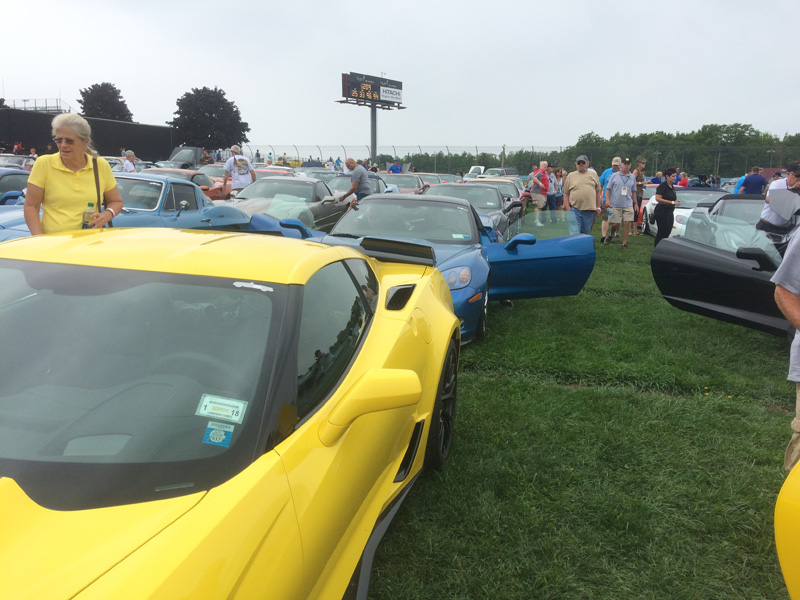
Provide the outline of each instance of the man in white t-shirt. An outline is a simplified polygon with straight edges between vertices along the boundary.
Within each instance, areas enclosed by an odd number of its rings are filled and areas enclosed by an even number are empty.
[[[131,150],[127,150],[125,153],[126,159],[123,164],[123,172],[136,172],[134,161],[135,161],[135,153]]]
[[[771,233],[784,234],[792,227],[791,221],[783,218],[770,208],[769,201],[769,192],[773,190],[784,189],[793,189],[800,188],[800,162],[793,162],[787,166],[787,178],[775,180],[771,183],[767,191],[765,202],[761,215],[760,220],[756,225],[757,229]]]
[[[224,167],[223,184],[223,190],[230,176],[232,182],[231,191],[237,193],[256,180],[256,176],[251,163],[249,159],[242,155],[241,148],[237,145],[230,147],[231,156],[226,162]]]

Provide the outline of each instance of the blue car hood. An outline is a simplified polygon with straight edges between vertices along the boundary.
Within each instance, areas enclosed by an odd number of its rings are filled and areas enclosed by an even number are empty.
[[[28,231],[28,228],[25,222],[23,208],[4,211],[0,211],[0,228],[7,229],[11,229],[24,231]]]

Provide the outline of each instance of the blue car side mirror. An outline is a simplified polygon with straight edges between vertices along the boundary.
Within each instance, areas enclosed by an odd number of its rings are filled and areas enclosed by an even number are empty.
[[[518,245],[532,245],[536,243],[536,239],[535,235],[527,233],[520,233],[509,241],[504,247],[507,251],[511,251],[515,250]]]

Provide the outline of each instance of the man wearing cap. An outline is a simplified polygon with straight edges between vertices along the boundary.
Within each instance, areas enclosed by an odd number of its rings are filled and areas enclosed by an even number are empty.
[[[619,171],[621,163],[621,157],[617,156],[612,159],[611,166],[603,172],[599,179],[602,186],[602,194],[605,198],[606,188],[611,175]],[[600,242],[603,243],[605,242],[609,226],[609,222],[608,222],[610,210],[602,210],[601,237]]]
[[[590,169],[587,155],[579,155],[576,160],[577,170],[568,174],[563,185],[563,207],[567,212],[570,232],[571,236],[578,233],[590,234],[594,220],[601,209],[601,201],[602,187],[596,173]]]
[[[626,157],[620,165],[620,170],[610,176],[605,189],[605,207],[611,209],[611,215],[609,219],[609,229],[608,234],[602,244],[608,245],[613,235],[619,232],[621,225],[622,229],[621,236],[623,249],[628,250],[627,241],[630,230],[630,225],[634,219],[634,210],[636,195],[636,177],[630,172],[631,160]]]
[[[238,145],[234,145],[230,148],[231,156],[226,162],[224,167],[223,186],[224,190],[229,176],[232,179],[231,192],[236,194],[256,180],[256,176],[251,163],[249,159],[242,155],[241,149]]]
[[[350,204],[351,207],[355,205],[357,201],[371,194],[372,189],[369,183],[368,171],[361,165],[357,164],[353,158],[347,158],[344,165],[350,170],[351,188],[338,200],[343,201],[352,193],[354,197]]]
[[[388,172],[391,173],[402,173],[402,167],[399,163],[399,159],[395,158],[394,163],[389,167]]]
[[[769,204],[770,196],[770,192],[774,190],[789,189],[800,191],[800,162],[793,162],[787,166],[787,173],[786,178],[782,178],[774,181],[770,184],[766,194],[765,203],[761,215],[760,220],[756,225],[756,229],[770,233],[785,234],[793,227],[792,221],[783,218],[770,208]]]

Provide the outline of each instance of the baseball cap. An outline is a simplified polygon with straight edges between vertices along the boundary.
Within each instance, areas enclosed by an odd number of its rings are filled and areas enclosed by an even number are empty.
[[[622,161],[620,157],[618,156],[617,156],[613,158],[611,164],[612,166],[616,165],[620,165]]]
[[[620,161],[624,164],[631,164],[631,159],[627,157],[626,157]]]
[[[588,163],[589,161],[588,157],[585,155],[581,155],[577,157],[576,162],[583,162]]]

